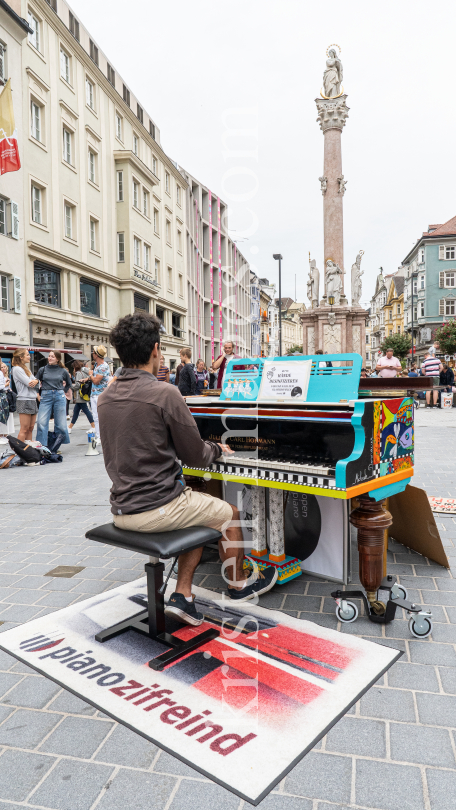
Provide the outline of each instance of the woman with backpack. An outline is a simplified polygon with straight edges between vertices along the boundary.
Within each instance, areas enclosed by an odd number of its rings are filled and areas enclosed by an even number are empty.
[[[80,391],[85,381],[89,381],[88,370],[84,370],[83,362],[79,361],[74,361],[73,370],[75,377],[75,382],[72,386],[72,388],[75,392],[75,403],[73,411],[72,419],[68,427],[68,432],[70,433],[79,416],[80,410],[84,413],[88,420],[92,429],[95,429],[94,419],[89,407],[90,395],[84,394]]]
[[[39,382],[32,373],[28,367],[30,360],[30,354],[26,348],[21,348],[14,351],[12,361],[12,390],[14,385],[17,395],[17,412],[19,416],[20,424],[20,429],[18,435],[18,439],[25,442],[31,441],[38,411],[38,404],[37,399]]]
[[[71,389],[71,379],[67,370],[63,365],[61,353],[57,350],[49,351],[48,364],[38,370],[37,378],[41,384],[41,395],[36,438],[45,448],[48,444],[49,423],[52,411],[54,412],[54,419],[55,431],[63,435],[63,444],[70,444],[66,418],[66,392]]]

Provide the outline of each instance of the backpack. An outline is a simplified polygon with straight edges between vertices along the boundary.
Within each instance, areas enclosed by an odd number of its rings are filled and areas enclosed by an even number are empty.
[[[88,378],[87,381],[83,382],[80,387],[79,392],[81,398],[87,401],[91,400],[90,399],[92,387],[92,381]]]
[[[42,457],[39,450],[25,443],[14,436],[8,435],[7,438],[11,448],[15,454],[19,456],[27,464],[39,463]]]
[[[11,370],[10,379],[10,389],[16,396],[17,398],[17,390],[14,378],[13,370],[14,366]]]
[[[16,404],[17,398],[17,394],[8,388],[5,392],[7,397],[9,409],[9,412],[12,413],[16,412],[17,408]]]

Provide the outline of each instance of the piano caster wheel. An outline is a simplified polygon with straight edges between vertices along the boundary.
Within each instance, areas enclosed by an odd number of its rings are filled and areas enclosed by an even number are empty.
[[[342,599],[337,601],[336,610],[336,615],[339,620],[344,623],[350,623],[355,621],[358,617],[358,607],[353,603]]]
[[[372,612],[373,613],[378,616],[381,616],[385,614],[386,610],[386,605],[382,602],[377,600],[377,601],[370,603],[370,608]]]
[[[432,631],[432,621],[422,612],[410,617],[409,622],[409,629],[413,636],[417,638],[423,639],[428,637]]]
[[[395,582],[391,590],[391,596],[394,600],[394,598],[399,598],[404,600],[408,600],[408,593],[407,589],[403,586]]]

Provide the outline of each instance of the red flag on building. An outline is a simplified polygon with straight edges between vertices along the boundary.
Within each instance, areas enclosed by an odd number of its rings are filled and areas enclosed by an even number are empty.
[[[17,139],[17,131],[15,128],[15,123],[11,87],[11,80],[8,80],[0,96],[0,175],[9,172],[18,171],[21,167]]]

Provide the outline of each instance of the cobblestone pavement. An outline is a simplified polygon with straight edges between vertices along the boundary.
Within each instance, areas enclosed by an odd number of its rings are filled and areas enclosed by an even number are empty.
[[[397,544],[390,543],[388,570],[398,576],[415,602],[431,606],[434,618],[433,636],[425,641],[413,640],[403,617],[382,628],[363,619],[340,628],[335,619],[333,601],[328,595],[333,585],[305,575],[263,596],[262,604],[403,650],[404,656],[291,772],[259,806],[264,810],[455,810],[456,804],[456,516],[436,518],[454,574]],[[52,810],[214,810],[245,810],[250,806],[159,749],[4,653],[0,653],[0,809],[41,808]],[[141,576],[144,560],[140,555],[88,543],[83,536],[87,528],[109,520],[108,483],[102,456],[85,458],[86,436],[82,423],[73,432],[71,446],[63,448],[63,464],[1,471],[0,550],[0,632]],[[456,423],[452,414],[424,410],[417,415],[417,474],[413,483],[425,487],[430,495],[455,496]],[[222,587],[219,563],[209,559],[200,566],[195,582],[209,588]],[[69,580],[43,576],[57,565],[84,566],[82,571]]]

